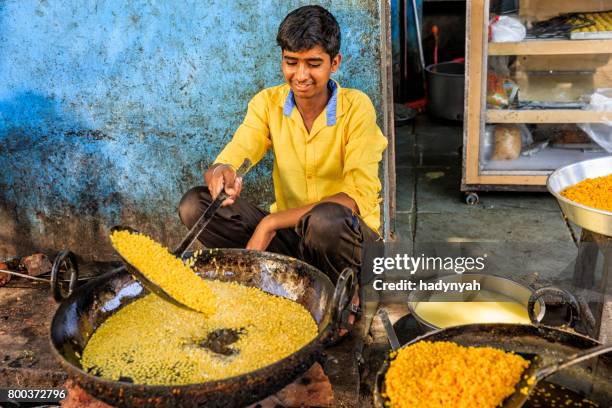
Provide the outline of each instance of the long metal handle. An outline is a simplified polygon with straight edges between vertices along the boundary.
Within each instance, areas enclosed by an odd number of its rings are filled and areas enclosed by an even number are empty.
[[[592,358],[612,351],[612,344],[605,344],[603,345],[597,346],[581,352],[574,354],[566,359],[561,360],[537,370],[536,377],[538,381],[547,377],[563,369]]]
[[[422,43],[421,25],[419,19],[417,7],[416,0],[412,0],[412,6],[414,14],[415,22],[415,26],[417,37],[419,56],[422,72],[423,75],[425,75],[425,61]]]
[[[390,344],[393,351],[398,350],[401,346],[401,345],[398,339],[395,331],[392,325],[387,312],[384,308],[381,308],[378,313],[379,316],[382,322]]]
[[[188,250],[201,234],[222,204],[228,197],[226,193],[222,191],[209,206],[190,230],[173,252],[174,255],[182,259],[186,251]],[[251,166],[251,162],[249,159],[245,159],[241,166],[236,171],[236,177],[243,177]]]
[[[26,274],[19,273],[14,271],[4,269],[0,269],[0,272],[19,277],[21,277],[32,280],[37,281],[48,283],[50,282],[49,279],[45,279],[31,276]]]

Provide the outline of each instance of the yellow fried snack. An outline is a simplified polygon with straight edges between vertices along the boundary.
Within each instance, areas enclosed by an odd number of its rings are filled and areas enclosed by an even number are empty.
[[[501,404],[505,398],[514,392],[515,385],[519,382],[522,373],[529,363],[520,356],[490,347],[464,347],[452,342],[433,342],[421,341],[399,350],[391,362],[385,378],[385,395],[390,407],[397,408],[494,408]]]
[[[562,191],[561,195],[575,202],[591,207],[612,212],[612,174],[609,175],[595,178],[588,178]]]
[[[318,328],[310,313],[301,305],[288,299],[268,294],[257,288],[226,282],[208,281],[208,285],[215,295],[217,311],[209,316],[180,308],[153,295],[148,295],[129,304],[107,319],[94,333],[86,345],[81,361],[83,368],[90,373],[114,380],[132,381],[139,384],[157,384],[174,385],[196,383],[226,378],[249,372],[273,363],[293,353],[317,337]]]
[[[182,261],[173,255],[163,246],[145,235],[126,231],[114,231],[110,236],[113,247],[118,251],[120,255],[149,279],[160,287],[167,293],[181,303],[204,314],[209,315],[215,312],[215,298],[213,293],[206,282],[195,274],[189,266],[184,265]]]
[[[591,20],[594,24],[584,27],[572,29],[572,33],[583,32],[607,32],[612,31],[612,11],[606,11],[604,12],[584,13],[580,15],[582,19],[573,19],[570,23],[574,25],[578,25],[583,23],[584,18]]]

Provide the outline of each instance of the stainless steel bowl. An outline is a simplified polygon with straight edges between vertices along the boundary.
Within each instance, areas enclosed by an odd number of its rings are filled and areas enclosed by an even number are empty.
[[[572,201],[564,197],[560,194],[564,189],[573,185],[585,179],[599,177],[608,175],[612,173],[612,155],[605,157],[583,161],[565,166],[554,171],[548,178],[547,185],[549,192],[555,196],[563,212],[568,219],[581,227],[594,232],[608,236],[612,236],[612,212],[602,210],[586,206]]]
[[[509,300],[514,301],[522,305],[528,310],[529,301],[534,293],[534,290],[525,285],[509,279],[494,275],[471,273],[465,273],[432,278],[431,282],[440,280],[448,283],[453,282],[460,282],[464,283],[476,281],[480,284],[480,289],[496,294],[498,294]],[[430,293],[422,291],[412,291],[408,296],[408,307],[411,313],[419,324],[419,326],[423,331],[436,330],[440,328],[427,320],[416,311],[418,303],[432,301]],[[437,302],[462,301],[470,301],[470,298],[466,299],[464,294],[452,293],[437,294],[434,295]],[[545,311],[545,307],[544,303],[541,299],[537,299],[534,308],[535,315],[538,321],[542,319]]]

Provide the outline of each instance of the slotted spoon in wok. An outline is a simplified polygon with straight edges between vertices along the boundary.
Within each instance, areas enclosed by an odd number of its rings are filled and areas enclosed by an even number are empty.
[[[187,251],[193,244],[204,230],[222,204],[229,196],[223,190],[208,207],[189,231],[172,253],[176,256],[182,259]],[[179,307],[193,311],[195,310],[179,301],[150,279],[122,256],[120,255],[125,265],[128,272],[141,283],[143,287],[165,300]],[[236,177],[243,177],[251,165],[250,160],[246,159],[236,171]],[[111,233],[117,231],[128,231],[132,233],[139,233],[135,229],[125,226],[115,226],[111,228]]]
[[[523,373],[520,381],[516,384],[514,393],[505,399],[501,408],[518,408],[523,406],[536,386],[538,382],[555,373],[563,369],[592,358],[612,351],[612,344],[604,344],[574,354],[568,357],[560,359],[550,364],[543,366],[542,359],[539,355],[530,353],[514,353],[526,359],[530,364]]]

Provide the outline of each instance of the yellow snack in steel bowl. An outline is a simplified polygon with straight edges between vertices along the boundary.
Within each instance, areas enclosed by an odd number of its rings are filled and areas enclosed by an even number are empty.
[[[113,247],[118,251],[120,255],[149,279],[160,287],[173,298],[195,310],[207,315],[212,315],[216,311],[215,296],[205,281],[195,274],[193,270],[176,257],[165,247],[145,235],[126,231],[114,231],[110,236]]]
[[[529,362],[517,355],[489,347],[464,347],[452,342],[434,342],[422,341],[398,350],[386,374],[384,394],[388,400],[388,405],[393,408],[494,408],[501,404],[505,398],[512,394]]]
[[[561,195],[577,203],[602,210],[612,212],[612,174],[609,175],[595,178],[587,178],[574,185],[567,188],[561,192]]]

